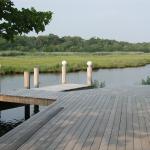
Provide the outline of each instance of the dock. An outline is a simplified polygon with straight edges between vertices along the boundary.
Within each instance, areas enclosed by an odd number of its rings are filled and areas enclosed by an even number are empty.
[[[23,89],[19,89],[21,90],[14,90],[2,92],[0,94],[0,102],[7,102],[21,104],[39,105],[43,106],[47,106],[51,104],[55,101],[56,101],[57,96],[54,95],[53,92],[42,92],[42,93],[35,90]]]
[[[69,91],[78,90],[87,89],[91,87],[92,86],[90,86],[86,84],[60,84],[58,85],[54,85],[43,87],[37,88],[32,88],[35,90],[52,91],[57,92]]]
[[[2,92],[0,92],[0,102],[4,102],[20,104],[38,105],[43,106],[47,106],[51,104],[56,101],[57,97],[56,91],[57,92],[72,91],[77,90],[81,90],[90,88],[91,86],[84,84],[61,84],[59,85],[55,85],[42,87],[38,88],[26,89],[14,90]]]
[[[50,105],[44,110],[35,115],[23,123],[0,138],[0,150],[149,150],[150,148],[150,86],[143,86],[139,87],[129,87],[110,89],[111,88],[93,89],[81,90],[77,91],[63,92],[52,92],[58,98],[55,102]],[[32,90],[32,94],[38,92],[40,96],[50,93],[50,91],[38,90]]]

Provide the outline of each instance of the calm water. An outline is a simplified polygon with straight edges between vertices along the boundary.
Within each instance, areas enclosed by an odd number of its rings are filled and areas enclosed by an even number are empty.
[[[144,79],[148,76],[150,75],[150,65],[146,65],[148,66],[135,68],[116,69],[101,69],[93,72],[93,80],[97,80],[101,82],[105,81],[106,85],[106,87],[112,87],[131,86],[140,85],[142,79]],[[1,77],[1,91],[14,89],[19,89],[23,87],[23,75],[15,75],[11,76],[7,76]],[[59,84],[61,80],[61,75],[59,74],[40,74],[40,86],[44,86],[49,85]],[[86,83],[86,72],[78,72],[74,73],[68,73],[67,79],[69,83]],[[33,77],[32,75],[31,78],[31,86],[32,88]]]
[[[137,86],[141,84],[141,80],[146,78],[150,73],[150,65],[148,65],[144,67],[135,68],[115,69],[101,69],[93,72],[93,79],[101,82],[105,82],[106,86],[107,87],[111,87],[111,88],[115,87],[132,86]],[[21,122],[24,121],[24,107],[18,107],[20,108],[16,108],[7,110],[1,112],[0,117],[0,135],[17,125]],[[14,75],[12,76],[7,76],[1,77],[1,89],[2,91],[15,89],[19,89],[23,87],[23,75]],[[40,74],[40,86],[52,85],[61,83],[60,82],[60,74]],[[78,72],[74,73],[68,73],[67,79],[69,83],[86,83],[86,72]],[[31,83],[33,83],[33,77],[31,77]],[[44,109],[44,107],[40,107],[40,110]],[[31,113],[33,107],[31,105]]]

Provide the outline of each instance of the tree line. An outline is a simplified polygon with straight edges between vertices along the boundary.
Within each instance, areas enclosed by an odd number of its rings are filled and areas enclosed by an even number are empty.
[[[44,52],[107,52],[120,51],[131,52],[129,51],[136,52],[150,52],[150,43],[132,43],[120,41],[104,39],[98,38],[99,37],[95,37],[88,39],[84,39],[80,37],[74,36],[75,37],[68,36],[60,37],[56,35],[52,34],[50,34],[46,36],[39,36],[35,37],[31,36],[15,36],[14,40],[12,41],[8,41],[2,38],[0,38],[0,51],[13,51],[32,52],[39,52],[37,51]]]

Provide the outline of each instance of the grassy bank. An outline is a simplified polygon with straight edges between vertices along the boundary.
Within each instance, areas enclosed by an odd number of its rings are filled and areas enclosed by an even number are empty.
[[[68,62],[68,71],[71,72],[75,71],[86,70],[86,62],[89,60],[93,61],[93,67],[94,69],[105,68],[116,68],[135,67],[142,66],[148,64],[150,64],[150,54],[140,54],[136,53],[138,54],[111,54],[107,55],[91,54],[70,54],[64,55],[66,54],[60,55],[62,54],[54,55],[35,55],[15,56],[11,56],[7,57],[0,56],[0,63],[2,66],[1,70],[1,74],[12,74],[23,73],[24,70],[27,70],[32,71],[34,66],[38,66],[40,67],[40,71],[45,73],[52,72],[60,72],[61,70],[61,61],[63,60],[67,60]]]

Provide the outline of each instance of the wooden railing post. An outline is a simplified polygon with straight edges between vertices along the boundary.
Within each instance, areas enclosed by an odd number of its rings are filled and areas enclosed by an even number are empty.
[[[36,67],[34,69],[34,73],[33,77],[34,75],[33,80],[34,84],[34,88],[39,88],[39,69],[40,68]],[[34,114],[38,113],[39,111],[39,105],[34,105]]]
[[[87,63],[87,83],[90,87],[92,84],[92,63],[93,62],[89,61]]]
[[[40,68],[36,67],[34,69],[34,88],[39,88],[39,69]]]
[[[26,71],[25,73],[24,71],[24,88],[26,89],[30,89],[30,73]],[[25,113],[25,120],[29,119],[30,117],[30,105],[26,104],[28,105],[25,105],[25,111],[24,109]]]
[[[66,71],[67,61],[63,60],[65,61],[62,61],[62,84],[66,84],[67,83],[66,78]]]
[[[30,89],[30,73],[26,71],[24,73],[24,88],[26,89]]]

